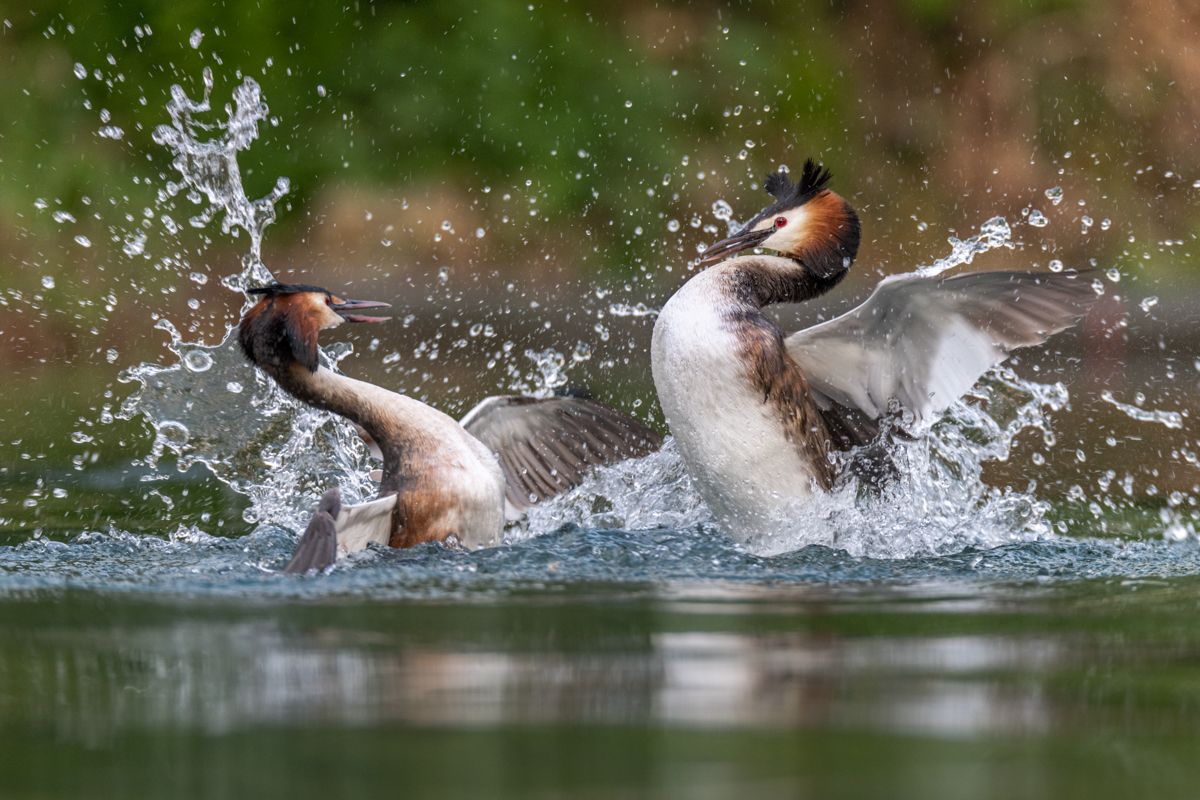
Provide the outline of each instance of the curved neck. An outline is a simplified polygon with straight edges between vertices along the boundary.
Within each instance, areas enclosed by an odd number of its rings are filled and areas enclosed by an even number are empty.
[[[344,417],[366,430],[380,444],[388,440],[398,421],[389,408],[400,396],[373,384],[341,375],[321,366],[313,373],[300,363],[292,362],[277,369],[266,370],[284,390],[302,402]]]
[[[727,275],[735,298],[739,301],[760,309],[771,304],[802,302],[820,296],[835,287],[847,274],[849,264],[843,264],[823,275],[816,273],[797,260],[779,256],[756,255],[731,259],[718,267]]]

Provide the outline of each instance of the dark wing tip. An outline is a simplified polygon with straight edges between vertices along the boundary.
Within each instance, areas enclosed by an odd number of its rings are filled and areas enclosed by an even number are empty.
[[[341,505],[340,492],[336,489],[331,489],[324,494],[314,515],[296,547],[292,558],[284,569],[285,574],[302,574],[311,570],[323,571],[333,565],[336,560],[337,550],[336,516],[340,513]]]

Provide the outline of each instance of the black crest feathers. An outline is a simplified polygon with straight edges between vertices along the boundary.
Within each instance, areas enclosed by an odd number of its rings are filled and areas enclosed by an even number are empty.
[[[777,202],[785,207],[794,207],[802,204],[826,188],[832,177],[830,170],[810,159],[805,160],[799,185],[793,183],[786,171],[780,171],[769,174],[763,184],[764,190],[773,196]]]
[[[321,287],[311,285],[299,284],[283,284],[277,282],[259,287],[253,287],[246,290],[246,293],[250,295],[258,295],[266,297],[273,297],[283,295],[311,292],[326,294],[327,290]]]

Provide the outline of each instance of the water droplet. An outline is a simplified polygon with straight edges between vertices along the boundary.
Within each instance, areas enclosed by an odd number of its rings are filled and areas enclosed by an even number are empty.
[[[316,91],[318,96],[323,98],[327,96],[327,91],[325,86],[321,84],[317,84]]]
[[[632,108],[633,104],[632,100],[625,100],[624,103],[624,107],[627,108]]]
[[[158,424],[157,430],[159,435],[163,441],[174,446],[179,447],[187,443],[190,436],[190,432],[186,426],[182,423],[170,420],[164,420]]]
[[[485,229],[481,227],[475,229],[475,234],[476,238],[481,239],[485,237],[486,233]]]
[[[729,222],[732,218],[733,214],[733,210],[729,203],[722,199],[719,199],[712,204],[712,212],[714,217],[719,220]]]
[[[144,252],[147,238],[145,231],[134,231],[124,242],[122,249],[124,254],[128,257],[134,257],[140,255]]]
[[[54,222],[61,224],[68,222],[75,223],[76,219],[73,215],[62,209],[52,212],[52,218]]]
[[[193,30],[189,37],[189,45],[194,49],[198,49],[204,37],[204,33],[198,28]]]
[[[1032,209],[1029,214],[1028,219],[1029,224],[1039,228],[1047,226],[1049,221],[1039,209]]]
[[[1062,272],[1064,268],[1064,264],[1061,260],[1057,259],[1051,259],[1048,265],[1050,272]]]
[[[74,68],[74,75],[79,79],[86,79],[88,73],[86,68],[80,63],[75,63]]]
[[[1112,267],[1107,270],[1105,274],[1110,281],[1115,283],[1120,281],[1121,275],[1120,271],[1116,267]]]
[[[238,394],[243,391],[243,385],[236,381],[230,381],[226,383],[226,389],[231,393]]]
[[[1149,296],[1142,299],[1139,304],[1142,311],[1148,313],[1157,305],[1159,301],[1157,296]]]
[[[667,227],[668,231],[673,232],[677,232],[681,229],[681,224],[679,220],[675,219],[668,220]]]
[[[46,289],[51,289],[55,288],[55,279],[51,275],[46,275],[41,278],[41,285]]]
[[[209,370],[214,365],[213,357],[205,350],[196,349],[186,352],[182,357],[182,361],[184,365],[189,371],[197,373]]]
[[[92,244],[89,238],[81,234],[74,236],[74,241],[81,246],[86,248],[90,248]]]
[[[448,267],[440,267],[437,273],[437,278],[440,283],[445,284],[449,281],[450,271]]]
[[[1063,189],[1057,186],[1045,190],[1044,195],[1051,201],[1052,205],[1057,206],[1062,202],[1064,195]]]

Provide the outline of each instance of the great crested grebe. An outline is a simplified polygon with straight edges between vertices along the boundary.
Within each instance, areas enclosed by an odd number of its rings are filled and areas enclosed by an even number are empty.
[[[985,272],[946,277],[909,274],[885,278],[864,303],[837,318],[788,335],[762,313],[765,306],[810,300],[834,288],[846,274],[859,246],[860,224],[853,207],[827,187],[831,173],[808,160],[797,186],[784,171],[769,175],[763,187],[775,200],[736,233],[706,250],[704,263],[757,246],[780,254],[738,256],[698,273],[671,297],[656,320],[652,343],[653,378],[668,425],[692,479],[722,528],[743,541],[768,537],[786,527],[788,514],[815,491],[831,489],[837,477],[831,453],[882,442],[881,428],[910,432],[935,419],[1014,349],[1038,344],[1077,321],[1097,299],[1090,280],[1073,273]],[[879,470],[880,447],[861,447],[852,466]]]
[[[388,306],[384,302],[344,300],[317,286],[274,284],[248,291],[262,298],[245,314],[239,325],[239,343],[247,358],[301,402],[333,412],[353,422],[383,461],[378,498],[356,506],[343,506],[337,488],[326,493],[285,571],[297,572],[328,567],[340,553],[356,552],[372,542],[400,547],[455,537],[467,548],[498,543],[506,521],[538,501],[572,488],[590,467],[652,452],[661,444],[661,436],[632,417],[582,397],[492,397],[483,401],[460,422],[417,400],[331,371],[318,363],[318,332],[343,324],[385,321],[386,317],[364,316],[357,311]]]

